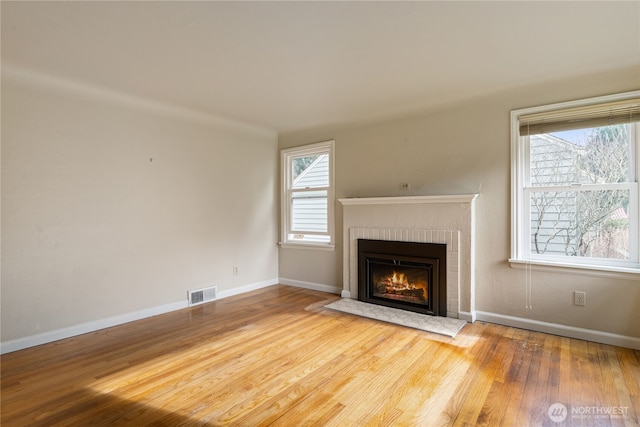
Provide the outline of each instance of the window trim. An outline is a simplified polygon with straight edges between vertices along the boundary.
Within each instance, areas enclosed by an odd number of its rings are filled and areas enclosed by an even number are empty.
[[[335,195],[334,166],[335,162],[334,149],[335,144],[334,140],[320,142],[281,150],[281,238],[279,245],[284,248],[334,250],[335,246],[334,217],[334,201]],[[329,186],[318,188],[324,190],[326,187],[327,193],[327,234],[329,238],[329,242],[314,242],[306,240],[293,240],[289,238],[289,230],[292,222],[291,213],[291,195],[295,192],[306,191],[303,189],[296,189],[290,188],[292,177],[291,158],[305,156],[317,154],[329,154]],[[311,190],[318,190],[317,187]]]
[[[629,92],[566,102],[514,110],[510,112],[511,135],[511,256],[509,260],[511,267],[521,269],[558,272],[620,278],[630,278],[637,279],[640,274],[640,254],[636,251],[637,258],[621,265],[615,262],[605,265],[592,258],[573,260],[569,257],[538,257],[528,253],[524,245],[529,245],[528,228],[525,223],[528,216],[524,209],[526,204],[523,198],[526,194],[527,174],[529,170],[528,145],[524,143],[525,136],[520,136],[520,117],[534,114],[626,100],[640,97],[640,90]],[[638,181],[640,174],[640,122],[636,122],[636,140],[632,147],[635,158],[634,171],[631,200],[636,213],[636,220],[640,215],[640,199],[638,187]],[[631,223],[630,232],[635,244],[640,246],[640,226]]]

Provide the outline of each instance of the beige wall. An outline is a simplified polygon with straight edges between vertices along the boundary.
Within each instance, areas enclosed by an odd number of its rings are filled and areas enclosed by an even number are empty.
[[[476,208],[476,311],[594,330],[640,338],[640,283],[634,279],[599,278],[573,274],[531,272],[531,308],[527,308],[525,271],[511,269],[507,261],[510,255],[510,170],[509,111],[514,109],[632,90],[640,88],[640,77],[635,67],[603,75],[578,77],[571,80],[506,92],[436,112],[353,129],[330,128],[306,130],[279,136],[279,147],[283,148],[334,138],[336,145],[336,198],[413,195],[480,193]],[[296,280],[304,280],[332,285],[341,283],[342,269],[342,207],[336,202],[337,250],[331,254],[280,248],[280,277]],[[588,303],[585,308],[572,305],[573,290],[586,290]],[[402,182],[410,183],[410,191],[404,191],[399,188]]]
[[[272,132],[219,120],[215,121],[130,100],[2,72],[2,245],[1,330],[3,342],[185,300],[187,290],[215,284],[223,292],[278,278],[342,288],[342,206],[336,201],[336,251],[278,249],[278,149],[335,138],[336,144],[336,198],[379,196],[477,193],[476,310],[640,338],[640,287],[638,281],[553,273],[531,272],[532,308],[526,308],[525,272],[509,268],[510,191],[509,186],[509,110],[640,88],[637,68],[603,75],[583,77],[499,94],[435,112],[354,128],[324,127],[277,136]],[[574,307],[570,300],[575,289],[587,291],[588,307]],[[399,190],[400,182],[410,182],[410,191]],[[233,276],[233,265],[239,266],[240,275]]]
[[[186,300],[187,290],[216,285],[219,292],[277,279],[277,161],[277,133],[213,119],[79,86],[12,73],[2,73],[2,342],[8,341]],[[233,276],[233,266],[238,266],[240,274]]]

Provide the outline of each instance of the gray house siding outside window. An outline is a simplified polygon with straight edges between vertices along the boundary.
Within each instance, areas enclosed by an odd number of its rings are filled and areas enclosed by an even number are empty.
[[[565,255],[568,248],[575,247],[576,231],[573,225],[576,213],[576,194],[564,192],[549,193],[545,192],[531,192],[531,249],[532,253],[561,254]],[[530,168],[531,186],[540,186],[562,185],[566,183],[579,182],[578,176],[577,158],[580,147],[548,134],[531,136],[530,143],[531,157]]]
[[[292,208],[292,231],[321,232],[327,232],[328,227],[327,218],[327,190],[295,192],[295,190],[302,189],[325,188],[329,186],[329,156],[325,154],[320,156],[297,176],[293,181]]]

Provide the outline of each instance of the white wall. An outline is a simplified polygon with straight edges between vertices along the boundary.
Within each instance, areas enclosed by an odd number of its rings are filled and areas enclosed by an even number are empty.
[[[480,193],[476,206],[476,309],[495,319],[513,317],[530,323],[543,322],[616,334],[626,337],[640,338],[640,283],[635,279],[598,278],[581,275],[533,271],[530,276],[532,308],[527,308],[526,271],[512,269],[507,261],[510,255],[510,171],[509,111],[515,109],[638,89],[640,83],[636,67],[596,76],[579,76],[569,81],[561,81],[498,94],[437,112],[353,129],[328,128],[307,130],[280,135],[280,149],[327,139],[335,139],[336,161],[336,198],[359,197]],[[294,280],[307,280],[328,284],[339,283],[342,272],[342,207],[336,202],[336,252],[321,253],[280,249],[280,276]],[[588,303],[585,308],[572,305],[573,290],[586,290]],[[400,191],[400,183],[410,183],[410,191]]]
[[[2,88],[2,342],[6,342],[179,302],[186,304],[187,290],[216,284],[220,293],[278,279],[277,226],[277,136],[274,132],[200,115],[40,76],[3,71]],[[240,274],[233,276],[233,266],[238,266]]]

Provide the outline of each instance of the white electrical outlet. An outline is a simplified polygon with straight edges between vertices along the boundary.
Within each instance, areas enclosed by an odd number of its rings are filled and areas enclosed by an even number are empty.
[[[236,266],[234,266],[233,269],[233,275],[236,276],[239,274],[239,268]]]
[[[586,292],[582,291],[574,291],[574,304],[580,306],[586,306]]]
[[[403,190],[409,190],[410,188],[410,184],[408,183],[401,183],[400,185],[400,189]]]

